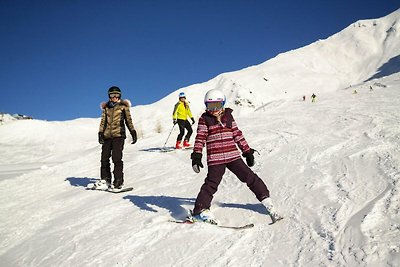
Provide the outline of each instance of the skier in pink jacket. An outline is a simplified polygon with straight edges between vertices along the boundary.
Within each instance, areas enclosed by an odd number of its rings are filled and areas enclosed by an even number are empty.
[[[207,155],[208,174],[197,197],[192,215],[189,219],[196,221],[203,221],[214,224],[219,224],[210,210],[211,203],[214,195],[217,191],[218,187],[227,168],[237,176],[240,181],[244,182],[255,195],[258,200],[266,207],[267,211],[270,216],[273,223],[283,218],[276,211],[269,196],[269,190],[263,181],[250,169],[254,164],[254,149],[250,148],[242,133],[239,129],[232,115],[232,109],[224,107],[226,100],[225,95],[220,90],[214,89],[207,92],[205,98],[206,112],[203,113],[199,120],[193,152],[191,155],[193,169],[197,174],[204,167],[201,160],[203,148],[206,145]],[[247,166],[242,159],[241,155],[246,158]],[[242,153],[238,151],[238,146]]]

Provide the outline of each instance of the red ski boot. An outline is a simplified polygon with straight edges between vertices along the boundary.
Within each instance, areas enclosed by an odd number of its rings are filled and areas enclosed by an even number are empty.
[[[186,148],[191,146],[186,139],[185,141],[184,139],[183,147]]]
[[[181,142],[182,141],[177,141],[176,144],[175,148],[178,149],[182,149]]]

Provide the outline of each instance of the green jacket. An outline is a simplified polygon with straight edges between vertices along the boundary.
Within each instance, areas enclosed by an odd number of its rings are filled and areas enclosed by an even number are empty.
[[[135,130],[134,127],[130,111],[131,104],[129,100],[118,100],[113,108],[111,104],[113,102],[102,103],[101,106],[103,110],[100,123],[99,132],[104,134],[104,138],[107,139],[118,137],[126,138],[125,125],[127,126],[130,133],[132,134],[132,131]]]

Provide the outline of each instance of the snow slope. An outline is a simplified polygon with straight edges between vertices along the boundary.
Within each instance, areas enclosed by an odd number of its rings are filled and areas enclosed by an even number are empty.
[[[126,183],[135,187],[134,191],[116,195],[103,192],[85,191],[85,186],[98,176],[100,148],[95,141],[98,120],[79,120],[62,123],[35,121],[16,121],[0,127],[1,147],[0,215],[0,261],[3,266],[294,266],[386,266],[400,264],[400,221],[399,168],[400,114],[398,110],[400,99],[400,76],[396,74],[379,81],[386,86],[369,91],[368,86],[360,86],[356,95],[349,90],[332,93],[313,104],[295,100],[261,110],[249,116],[238,116],[237,120],[251,146],[260,151],[261,155],[256,157],[257,163],[253,168],[267,184],[280,210],[285,213],[286,220],[270,227],[264,210],[244,184],[240,182],[228,171],[214,200],[213,210],[224,224],[256,223],[252,230],[235,231],[204,225],[189,226],[172,224],[166,221],[184,217],[186,209],[191,209],[206,172],[195,174],[191,169],[188,151],[165,153],[151,152],[151,148],[160,146],[166,134],[140,140],[136,145],[126,145],[124,156]]]
[[[375,26],[351,26],[334,36],[301,49],[288,52],[260,65],[236,72],[221,75],[206,83],[182,89],[189,95],[196,119],[201,111],[204,92],[211,88],[220,87],[226,92],[237,122],[251,147],[260,151],[253,169],[267,184],[279,210],[285,215],[285,220],[271,226],[263,208],[244,184],[227,171],[214,199],[212,210],[223,224],[255,223],[255,228],[240,231],[222,229],[207,225],[178,225],[167,221],[182,218],[193,206],[195,198],[206,174],[204,168],[199,175],[192,171],[189,150],[166,153],[155,152],[164,144],[172,127],[170,112],[176,99],[177,91],[152,105],[132,108],[133,116],[141,137],[135,145],[126,144],[124,152],[124,168],[126,184],[134,187],[133,191],[120,194],[84,190],[87,184],[98,178],[101,148],[97,143],[98,119],[80,119],[66,122],[12,121],[0,126],[0,266],[314,266],[400,266],[400,170],[400,74],[395,72],[389,76],[368,80],[380,71],[382,66],[400,54],[398,43],[389,42],[382,32],[388,27],[397,28],[389,37],[399,39],[398,11],[378,20],[362,21],[360,25],[376,22]],[[359,60],[343,73],[333,67],[343,65],[341,56],[332,54],[333,48]],[[348,48],[357,40],[369,40],[358,44],[377,52],[373,60],[362,59],[362,52]],[[316,104],[308,100],[310,84],[318,96]],[[172,146],[178,130],[174,129],[167,145]],[[269,70],[268,81],[263,80],[265,70]],[[301,61],[309,67],[296,68]],[[382,41],[379,46],[367,38]],[[307,94],[307,101],[301,101],[302,94]],[[269,81],[277,87],[267,87]],[[279,93],[284,87],[287,93]],[[311,56],[321,54],[319,59]],[[341,49],[342,42],[348,43]]]
[[[259,65],[250,67],[239,71],[222,74],[209,81],[177,90],[154,104],[146,106],[135,107],[136,119],[140,126],[156,125],[158,127],[141,127],[144,136],[150,135],[157,129],[169,130],[172,108],[176,102],[180,91],[185,92],[192,104],[191,108],[195,115],[200,115],[203,109],[203,97],[208,90],[216,88],[223,90],[227,96],[229,105],[236,110],[237,114],[249,114],[268,105],[288,100],[299,99],[304,95],[308,98],[314,93],[318,96],[362,83],[373,78],[383,77],[400,71],[400,9],[380,19],[362,20],[354,23],[338,33],[326,39],[311,44],[305,47],[281,54]],[[148,112],[149,107],[153,112]]]

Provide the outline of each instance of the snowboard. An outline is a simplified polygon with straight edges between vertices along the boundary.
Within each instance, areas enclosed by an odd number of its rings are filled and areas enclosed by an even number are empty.
[[[103,191],[114,193],[119,193],[131,191],[133,190],[133,187],[127,187],[119,189],[111,188],[108,189]]]
[[[133,187],[124,187],[120,189],[111,188],[103,189],[96,189],[94,183],[91,183],[87,185],[86,190],[91,190],[102,191],[114,193],[118,193],[127,192],[133,190]]]
[[[254,226],[254,224],[253,223],[242,225],[237,226],[227,225],[213,224],[205,222],[196,222],[189,220],[169,220],[169,222],[177,223],[182,224],[191,224],[202,223],[211,225],[216,227],[230,229],[239,230],[253,228]]]

